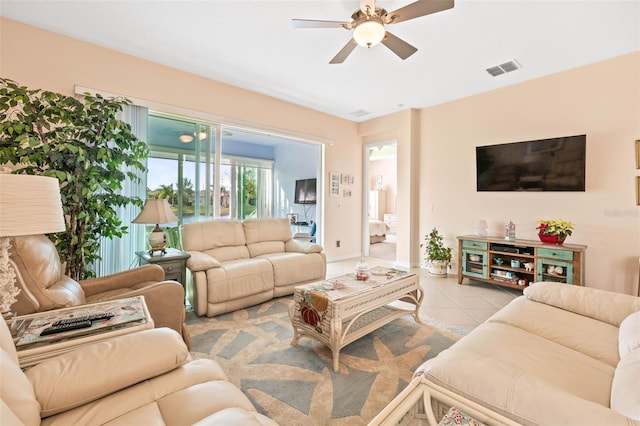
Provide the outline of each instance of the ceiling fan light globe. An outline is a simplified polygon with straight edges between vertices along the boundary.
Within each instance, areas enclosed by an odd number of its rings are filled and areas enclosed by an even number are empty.
[[[354,30],[354,40],[360,45],[364,47],[372,47],[380,43],[384,39],[385,31],[383,24],[375,20],[368,20],[358,25]]]

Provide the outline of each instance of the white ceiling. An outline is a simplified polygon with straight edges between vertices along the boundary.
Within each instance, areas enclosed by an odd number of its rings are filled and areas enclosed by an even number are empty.
[[[351,32],[343,29],[292,29],[291,18],[346,21],[358,7],[358,0],[342,1],[270,0],[198,1],[178,0],[98,1],[76,0],[64,1],[0,0],[0,15],[46,29],[267,95],[357,122],[388,114],[400,109],[426,107],[550,74],[634,51],[640,50],[640,0],[506,1],[457,0],[453,9],[387,26],[387,30],[418,48],[417,53],[403,61],[382,45],[369,49],[358,47],[342,65],[330,65],[329,61],[349,40]],[[485,69],[513,59],[523,66],[520,70],[492,78]],[[413,1],[379,0],[376,5],[392,11]],[[352,114],[360,109],[370,113],[360,117]]]

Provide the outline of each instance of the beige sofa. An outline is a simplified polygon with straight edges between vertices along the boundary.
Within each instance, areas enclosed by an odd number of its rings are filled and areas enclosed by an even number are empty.
[[[213,316],[261,303],[276,297],[292,294],[295,286],[309,282],[324,279],[326,274],[326,258],[321,246],[307,241],[293,239],[289,219],[249,219],[243,221],[215,220],[186,224],[182,225],[182,237],[183,249],[192,256],[186,261],[193,278],[188,296],[197,315]]]
[[[257,412],[247,397],[227,379],[219,364],[209,359],[191,360],[188,350],[178,333],[168,328],[147,330],[88,345],[45,361],[25,371],[20,370],[15,347],[6,323],[0,319],[0,424],[5,425],[140,425],[160,424],[165,425],[277,425],[273,421]]]
[[[395,420],[402,416],[427,417],[434,424],[451,405],[487,424],[562,425],[640,425],[640,298],[596,289],[549,282],[538,282],[525,289],[523,296],[518,297],[448,349],[424,363],[416,370],[413,381],[371,424],[395,424]]]

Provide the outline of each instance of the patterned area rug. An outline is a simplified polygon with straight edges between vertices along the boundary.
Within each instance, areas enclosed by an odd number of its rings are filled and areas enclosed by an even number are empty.
[[[365,425],[406,386],[411,379],[414,369],[454,343],[460,337],[450,332],[422,324],[416,324],[410,316],[400,318],[343,348],[340,353],[340,372],[333,372],[331,351],[322,344],[304,336],[296,347],[290,345],[293,333],[288,314],[288,306],[292,303],[292,297],[283,297],[260,305],[211,318],[199,317],[190,312],[187,316],[187,323],[192,336],[192,357],[197,358],[211,358],[220,363],[233,383],[241,388],[260,412],[274,419],[282,426],[297,425]]]

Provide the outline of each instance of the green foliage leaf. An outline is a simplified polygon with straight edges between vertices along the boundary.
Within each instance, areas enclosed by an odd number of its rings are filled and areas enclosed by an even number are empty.
[[[53,176],[59,180],[64,212],[68,222],[66,232],[49,235],[57,248],[62,261],[67,265],[66,274],[77,280],[94,276],[94,272],[86,270],[86,265],[99,259],[100,241],[102,237],[123,236],[128,230],[118,218],[117,208],[130,204],[141,205],[144,201],[135,197],[125,197],[118,193],[127,177],[138,183],[138,177],[122,170],[131,168],[145,172],[145,161],[148,155],[148,147],[132,133],[129,125],[117,119],[116,114],[132,102],[121,98],[107,98],[88,94],[81,100],[74,97],[39,89],[33,90],[5,78],[0,78],[0,163],[12,163],[24,166],[18,173]]]

